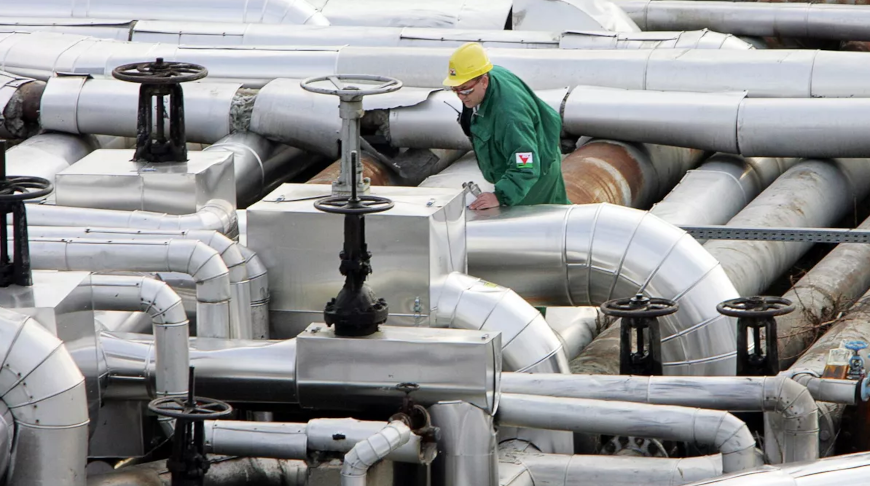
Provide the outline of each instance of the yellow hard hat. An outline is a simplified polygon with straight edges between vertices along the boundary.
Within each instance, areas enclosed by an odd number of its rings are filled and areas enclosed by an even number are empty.
[[[459,86],[469,81],[490,71],[493,66],[482,46],[478,43],[469,42],[458,48],[452,55],[449,61],[448,74],[443,83],[445,86],[452,87]]]

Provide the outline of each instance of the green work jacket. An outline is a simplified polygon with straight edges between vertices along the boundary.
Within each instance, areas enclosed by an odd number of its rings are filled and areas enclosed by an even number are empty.
[[[499,66],[494,66],[489,73],[490,81],[483,101],[479,106],[477,112],[471,115],[470,129],[473,147],[481,170],[486,180],[495,185],[494,193],[501,205],[570,204],[562,176],[560,146],[561,120],[559,114],[536,96],[524,82],[511,72]]]

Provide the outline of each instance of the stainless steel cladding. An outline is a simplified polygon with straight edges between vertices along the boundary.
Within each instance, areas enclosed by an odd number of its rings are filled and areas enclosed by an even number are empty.
[[[493,425],[493,418],[491,414],[468,403],[455,401],[438,403],[429,408],[433,424],[441,429],[441,436],[438,440],[439,454],[432,466],[434,484],[455,485],[498,486],[500,469],[498,462],[497,440]]]
[[[55,192],[57,204],[66,206],[91,207],[106,209],[158,211],[176,214],[187,214],[196,212],[213,199],[223,199],[235,206],[236,192],[232,153],[227,151],[188,152],[189,161],[176,163],[144,163],[132,162],[133,150],[98,150],[67,169],[57,174]]]
[[[725,375],[734,374],[735,322],[715,312],[716,303],[739,296],[719,264],[690,236],[681,230],[643,211],[606,204],[575,206],[549,206],[502,208],[469,214],[468,225],[469,273],[510,288],[533,305],[564,306],[598,305],[610,299],[632,296],[639,293],[676,300],[681,308],[676,314],[659,319],[662,326],[663,354],[667,374]]]
[[[847,484],[856,484],[865,482],[870,474],[870,453],[863,452],[855,454],[844,455],[800,464],[791,464],[783,466],[769,466],[750,471],[728,475],[713,479],[692,483],[688,486],[825,486]]]
[[[445,400],[463,400],[492,413],[498,405],[499,383],[501,371],[501,333],[491,332],[382,326],[379,331],[367,337],[345,338],[335,336],[332,329],[318,323],[312,325],[297,337],[296,367],[299,402],[303,407],[332,410],[358,410],[372,408],[395,410],[406,394],[396,386],[403,383],[414,383],[420,387],[410,395],[419,403],[429,405]]]
[[[367,244],[373,255],[371,262],[374,270],[368,281],[377,294],[387,300],[391,312],[388,325],[430,326],[430,313],[435,306],[444,281],[452,271],[465,272],[465,208],[461,189],[425,189],[406,187],[372,187],[371,194],[390,197],[396,204],[392,211],[366,216]],[[338,292],[345,280],[338,270],[343,228],[341,218],[318,211],[313,207],[313,200],[331,194],[330,186],[285,184],[247,210],[247,243],[269,269],[271,332],[273,338],[292,338],[313,322],[320,322],[325,304]]]

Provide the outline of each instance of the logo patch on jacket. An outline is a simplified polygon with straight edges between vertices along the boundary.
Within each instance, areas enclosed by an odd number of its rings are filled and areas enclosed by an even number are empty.
[[[532,168],[534,163],[533,158],[533,153],[529,152],[523,153],[516,153],[516,166],[519,168]]]

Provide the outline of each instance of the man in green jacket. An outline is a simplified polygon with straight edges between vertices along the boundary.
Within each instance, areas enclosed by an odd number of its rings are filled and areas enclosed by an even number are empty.
[[[486,209],[501,206],[544,204],[569,204],[561,171],[560,139],[561,121],[559,114],[536,96],[524,82],[508,70],[491,64],[482,46],[476,43],[467,43],[456,50],[449,61],[448,76],[443,82],[458,95],[464,106],[460,122],[467,136],[471,137],[478,164],[486,180],[495,185],[494,193],[481,193],[470,206],[471,209]]]

